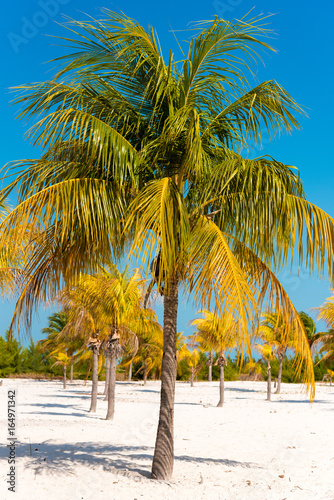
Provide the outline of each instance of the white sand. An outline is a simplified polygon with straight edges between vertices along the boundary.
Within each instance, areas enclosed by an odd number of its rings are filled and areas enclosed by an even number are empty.
[[[139,383],[117,383],[116,415],[113,422],[104,420],[107,404],[99,394],[97,414],[89,414],[90,383],[85,387],[81,380],[70,385],[63,391],[61,382],[18,380],[5,379],[0,389],[0,428],[1,442],[7,444],[7,389],[12,388],[18,391],[17,401],[16,494],[7,490],[6,475],[9,471],[8,457],[9,447],[2,446],[0,460],[0,498],[20,500],[64,500],[183,499],[254,499],[258,500],[277,499],[334,499],[334,387],[317,384],[315,402],[311,406],[301,386],[283,384],[282,395],[272,395],[273,402],[266,402],[266,382],[226,382],[225,407],[215,408],[218,398],[218,383],[197,383],[193,389],[187,383],[177,383],[175,413],[175,463],[173,480],[167,483],[149,480],[159,411],[159,383],[149,382],[146,387]],[[99,391],[103,392],[103,384],[99,383]]]

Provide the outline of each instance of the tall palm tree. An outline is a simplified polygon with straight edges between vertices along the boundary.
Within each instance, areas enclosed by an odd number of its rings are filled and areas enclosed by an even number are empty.
[[[54,79],[44,83],[22,86],[23,95],[16,100],[24,106],[20,117],[33,117],[35,124],[28,135],[45,149],[40,159],[19,162],[12,167],[17,177],[2,194],[18,187],[19,204],[0,226],[1,243],[8,235],[17,240],[22,231],[40,231],[31,242],[31,257],[27,270],[30,277],[17,304],[16,317],[19,326],[22,317],[29,327],[32,308],[61,288],[63,281],[76,280],[81,272],[95,272],[98,266],[110,263],[111,255],[120,256],[130,238],[134,242],[129,255],[136,255],[152,269],[152,282],[164,296],[164,349],[159,422],[151,478],[169,479],[173,469],[173,439],[176,366],[176,330],[179,287],[183,282],[186,293],[193,292],[196,302],[210,308],[211,297],[215,296],[215,313],[231,312],[242,325],[241,343],[250,344],[247,333],[257,302],[269,298],[273,309],[283,308],[286,317],[297,322],[299,334],[298,371],[305,364],[305,377],[314,389],[311,356],[305,345],[304,332],[296,311],[274,274],[295,254],[303,257],[306,265],[323,273],[327,260],[330,280],[333,276],[333,219],[306,200],[299,176],[289,167],[268,157],[244,159],[239,153],[246,144],[260,140],[263,129],[274,135],[282,130],[290,131],[299,124],[294,115],[301,110],[291,96],[276,82],[268,80],[251,89],[248,79],[258,49],[272,50],[265,38],[268,34],[261,19],[244,19],[232,22],[217,19],[196,25],[186,54],[181,62],[171,53],[165,62],[153,29],[147,31],[135,21],[121,14],[106,11],[102,21],[73,22],[69,41],[74,51],[62,59],[63,66]]]
[[[219,316],[207,310],[203,310],[198,312],[203,315],[203,318],[194,319],[191,323],[197,330],[194,335],[194,341],[206,350],[217,352],[218,356],[216,364],[218,364],[220,368],[220,398],[217,407],[222,407],[224,402],[224,368],[227,363],[227,351],[232,349],[237,346],[240,329],[238,324],[231,314],[226,313]]]

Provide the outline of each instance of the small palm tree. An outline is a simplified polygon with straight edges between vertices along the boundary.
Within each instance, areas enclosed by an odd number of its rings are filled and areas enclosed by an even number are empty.
[[[330,385],[331,386],[332,386],[332,382],[334,377],[334,371],[329,369],[327,369],[327,373],[324,375],[323,380],[324,381],[328,381],[329,379]]]
[[[181,360],[182,359],[184,359],[187,363],[190,369],[190,384],[192,388],[194,385],[194,378],[199,370],[201,369],[203,363],[199,362],[201,361],[200,353],[198,349],[194,349],[190,350],[188,349],[183,351]]]
[[[62,366],[63,370],[63,388],[66,389],[66,369],[70,362],[70,357],[65,354],[67,353],[54,351],[50,355],[52,358],[56,360],[52,367],[58,365]]]
[[[260,335],[267,344],[274,347],[275,354],[279,361],[279,370],[278,374],[276,394],[279,394],[281,389],[281,385],[283,362],[285,356],[288,349],[294,348],[296,341],[293,330],[288,334],[286,330],[290,330],[290,325],[287,325],[283,317],[283,313],[277,313],[266,312],[262,314],[261,323],[255,334]]]
[[[194,340],[202,349],[217,352],[218,356],[216,363],[220,368],[220,398],[217,407],[222,407],[224,402],[224,368],[227,364],[226,357],[226,352],[237,346],[239,334],[239,326],[232,315],[226,313],[219,316],[207,310],[198,311],[205,317],[192,320],[191,324],[197,328],[197,330],[193,337]]]
[[[328,332],[319,332],[318,337],[313,343],[313,348],[319,345],[321,346],[319,352],[322,356],[318,363],[323,361],[327,363],[334,360],[334,296],[330,296],[332,297],[327,298],[324,304],[317,308],[314,309],[318,311],[317,320],[324,320],[328,329]]]
[[[70,360],[70,382],[73,383],[73,368],[76,358],[76,354],[81,348],[83,343],[82,339],[69,337],[68,328],[69,317],[67,312],[65,310],[54,313],[48,317],[48,326],[42,329],[42,333],[48,335],[48,338],[44,341],[40,342],[39,346],[42,351],[48,349],[51,344],[62,344],[64,349]]]
[[[275,352],[276,347],[273,345],[269,343],[265,344],[256,344],[255,347],[261,354],[263,358],[267,363],[267,400],[271,402],[271,363],[275,357],[276,353]]]

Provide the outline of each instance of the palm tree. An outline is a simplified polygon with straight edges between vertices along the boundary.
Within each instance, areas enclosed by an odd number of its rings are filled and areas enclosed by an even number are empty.
[[[319,352],[322,356],[318,363],[318,364],[323,361],[327,363],[334,360],[334,296],[330,296],[332,297],[327,298],[324,304],[314,309],[318,311],[317,320],[324,320],[328,329],[328,332],[320,332],[316,335],[319,337],[315,339],[312,345],[313,349],[320,344],[320,348]]]
[[[322,334],[316,332],[316,326],[314,321],[312,317],[307,314],[303,311],[302,311],[298,313],[303,323],[308,340],[311,350],[314,343]]]
[[[49,346],[50,341],[56,345],[57,344],[63,343],[66,353],[70,360],[70,382],[73,383],[73,367],[75,360],[75,354],[82,346],[82,342],[73,339],[69,339],[68,332],[66,328],[65,328],[69,320],[67,311],[61,311],[51,314],[48,318],[48,326],[42,329],[42,333],[48,335],[48,337],[45,341],[41,341],[40,346],[41,349],[47,350]]]
[[[66,373],[67,367],[70,361],[70,358],[65,354],[67,353],[62,352],[57,349],[58,350],[53,351],[50,355],[52,357],[56,360],[52,367],[58,365],[62,366],[63,370],[63,388],[66,389]]]
[[[160,374],[162,360],[163,348],[163,333],[162,328],[156,320],[156,316],[155,318],[148,317],[146,321],[146,327],[144,330],[138,331],[138,349],[136,355],[131,358],[131,363],[140,364],[140,366],[136,373],[143,372],[144,385],[146,385],[149,373],[154,369]],[[129,361],[124,364],[129,366]],[[151,311],[150,316],[153,315]],[[147,309],[143,311],[147,311]]]
[[[161,404],[151,478],[170,479],[173,468],[173,448],[177,307],[180,284],[204,307],[210,307],[211,297],[215,296],[215,313],[230,312],[241,323],[241,343],[246,343],[250,355],[250,344],[247,332],[257,304],[269,297],[273,310],[282,308],[288,321],[296,321],[299,337],[297,371],[305,365],[304,375],[315,392],[311,356],[305,345],[304,330],[296,311],[275,275],[293,255],[303,255],[306,265],[322,274],[327,260],[329,276],[333,279],[333,219],[306,200],[300,179],[291,168],[268,157],[245,159],[238,153],[247,144],[261,139],[263,129],[274,135],[281,130],[290,131],[298,125],[294,115],[301,110],[291,96],[275,81],[265,81],[252,89],[248,82],[251,58],[257,58],[257,49],[271,49],[264,37],[268,34],[261,19],[244,19],[232,22],[217,19],[197,25],[183,61],[175,61],[172,52],[166,64],[153,30],[147,31],[135,21],[121,14],[105,11],[105,20],[71,23],[73,53],[63,58],[64,65],[54,79],[45,83],[22,86],[23,95],[16,100],[24,105],[21,117],[32,117],[35,123],[29,135],[45,149],[40,159],[19,162],[12,167],[19,170],[15,180],[2,192],[6,195],[18,186],[19,204],[0,226],[1,242],[10,236],[15,242],[23,230],[38,235],[31,240],[31,257],[27,270],[30,277],[17,304],[15,316],[19,327],[22,317],[29,327],[32,309],[67,283],[75,281],[82,272],[93,272],[123,252],[129,239],[134,241],[129,255],[135,255],[152,268],[152,282],[164,296],[164,351],[161,375]]]
[[[195,349],[190,350],[188,348],[183,354],[183,359],[185,359],[190,369],[190,384],[192,388],[194,385],[194,378],[197,373],[200,369],[202,365],[200,358],[200,354],[199,350]]]
[[[142,304],[145,287],[145,283],[138,270],[134,270],[131,275],[128,267],[121,273],[115,266],[111,266],[107,269],[102,269],[97,274],[84,277],[77,288],[83,295],[85,302],[99,322],[99,332],[105,331],[104,352],[110,366],[109,372],[107,420],[112,420],[114,416],[115,404],[116,370],[117,360],[123,354],[123,344],[129,343],[129,338],[136,339],[138,332],[146,333],[152,329],[154,324],[158,328],[155,314],[151,311],[143,309]]]
[[[214,351],[218,353],[218,358],[216,362],[220,368],[220,398],[217,407],[222,407],[224,402],[224,368],[227,364],[226,355],[226,351],[232,349],[237,346],[239,334],[239,328],[237,323],[231,314],[223,314],[219,316],[207,310],[198,311],[205,317],[192,320],[191,324],[197,328],[197,331],[194,335],[194,341],[207,351]]]
[[[262,337],[268,345],[273,346],[275,354],[279,361],[279,370],[278,374],[276,394],[279,394],[281,390],[281,384],[283,363],[287,350],[291,348],[293,349],[298,341],[294,336],[294,333],[290,326],[285,324],[282,312],[277,313],[267,312],[263,312],[261,323],[256,333]],[[286,332],[287,327],[291,332],[287,336]],[[307,340],[309,336],[304,335]],[[299,316],[302,321],[304,320]]]
[[[100,334],[103,333],[106,325],[105,318],[101,312],[99,304],[87,298],[86,288],[88,277],[82,276],[76,287],[68,288],[64,288],[58,296],[58,302],[66,309],[67,321],[62,331],[63,337],[69,339],[73,342],[80,340],[84,342],[86,346],[92,353],[93,362],[92,365],[92,386],[90,412],[96,412],[97,402],[98,384],[99,359],[101,352],[100,348],[101,346]]]
[[[275,352],[276,348],[278,347],[270,343],[265,343],[267,344],[259,344],[255,345],[256,349],[261,353],[263,358],[267,363],[267,400],[271,402],[271,363],[272,361],[275,357]]]

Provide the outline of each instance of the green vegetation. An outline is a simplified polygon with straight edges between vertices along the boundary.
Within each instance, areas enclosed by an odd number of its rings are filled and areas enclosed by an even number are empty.
[[[24,348],[16,338],[7,343],[7,337],[0,336],[0,378],[10,377],[47,378],[63,379],[63,371],[61,366],[54,366],[54,359],[38,349],[38,343],[30,342],[29,347]],[[285,357],[283,362],[282,377],[282,383],[303,383],[303,375],[296,376],[295,369],[295,357]],[[235,381],[239,379],[240,373],[248,376],[247,363],[247,357],[241,371],[236,358],[232,359],[228,358],[224,373],[226,381]],[[315,381],[322,381],[328,370],[334,370],[334,362],[320,361],[320,357],[317,353],[314,358]],[[207,381],[209,371],[208,356],[201,352],[199,363],[201,367],[196,374],[196,381]],[[184,357],[179,362],[177,380],[184,381],[190,381],[191,369]],[[89,367],[89,360],[74,364],[74,379],[85,380]],[[143,365],[143,358],[138,358],[133,364],[133,380],[144,380],[144,372],[140,369]],[[212,375],[212,381],[219,381],[220,375],[220,367],[215,365],[218,355],[213,358]],[[271,373],[273,381],[278,377],[279,367],[279,359],[274,359],[271,363]],[[157,363],[147,375],[148,380],[156,380],[160,374],[160,369]],[[261,378],[266,381],[267,375],[267,365],[264,361],[260,360],[255,363],[260,367]],[[99,380],[105,380],[105,367],[99,373]],[[121,368],[122,361],[116,371],[121,375],[125,370]],[[159,339],[157,348],[161,349]],[[119,379],[125,379],[120,375]]]

